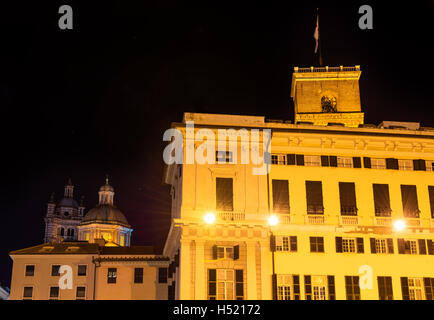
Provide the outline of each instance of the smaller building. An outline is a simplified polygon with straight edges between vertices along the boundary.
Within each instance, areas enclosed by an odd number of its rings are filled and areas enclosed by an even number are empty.
[[[10,291],[8,287],[4,286],[0,283],[0,300],[9,300]]]

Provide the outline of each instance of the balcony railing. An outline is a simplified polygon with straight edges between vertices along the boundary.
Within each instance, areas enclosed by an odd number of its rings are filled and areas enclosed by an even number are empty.
[[[357,216],[341,216],[339,217],[340,225],[351,225],[349,226],[359,225],[359,217]]]
[[[324,215],[306,215],[305,222],[307,224],[325,224],[325,219]]]
[[[420,220],[419,218],[405,218],[406,224],[408,226],[412,227],[416,227],[421,225]]]
[[[289,224],[290,222],[290,215],[288,214],[280,214],[279,216],[279,220],[281,221],[278,221],[282,224]]]
[[[392,218],[390,217],[382,217],[376,216],[378,217],[374,217],[374,225],[379,226],[391,226],[392,224]]]
[[[329,66],[323,67],[315,67],[305,68],[295,67],[294,70],[295,73],[315,72],[333,72],[352,71],[356,71],[360,70],[360,66],[357,65],[353,67],[342,67],[344,66],[336,67],[327,67]]]
[[[375,216],[380,217],[390,217],[391,215],[391,209],[387,207],[375,207]]]
[[[238,221],[245,220],[245,214],[240,212],[217,212],[217,217],[219,220],[228,221]]]
[[[341,215],[344,216],[356,216],[357,214],[358,209],[354,206],[341,206]]]
[[[324,214],[324,207],[321,205],[308,205],[307,208],[307,213],[310,214],[316,215],[320,214]]]

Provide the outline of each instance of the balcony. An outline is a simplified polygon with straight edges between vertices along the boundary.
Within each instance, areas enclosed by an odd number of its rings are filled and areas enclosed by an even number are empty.
[[[385,226],[390,227],[392,224],[392,219],[389,215],[389,217],[385,216],[377,216],[375,217],[374,218],[374,225],[379,226]]]
[[[290,224],[290,215],[288,214],[281,214],[280,213],[279,218],[280,221],[278,221],[282,224]]]
[[[305,218],[305,223],[308,224],[314,224],[316,225],[325,224],[325,219],[324,215],[317,215],[307,214]]]
[[[217,212],[217,218],[218,220],[229,221],[240,221],[245,220],[245,214],[240,212]]]
[[[308,215],[312,214],[313,215],[317,215],[324,214],[324,209],[323,205],[308,205],[307,208],[307,213]]]
[[[346,216],[344,215],[339,217],[339,221],[340,225],[344,225],[355,226],[360,224],[359,217],[357,216]]]
[[[406,224],[407,226],[412,227],[417,227],[421,225],[420,220],[419,218],[405,218]]]

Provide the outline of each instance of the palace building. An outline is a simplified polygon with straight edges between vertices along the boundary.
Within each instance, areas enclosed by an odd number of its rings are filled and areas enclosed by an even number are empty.
[[[434,299],[434,128],[421,127],[419,123],[385,121],[378,125],[364,124],[359,91],[360,66],[348,67],[294,68],[291,89],[295,112],[294,123],[266,119],[260,116],[186,113],[182,122],[171,125],[182,133],[183,160],[167,165],[163,180],[171,186],[172,201],[171,224],[163,255],[170,257],[168,299],[264,299],[295,300],[358,299],[367,300]],[[261,146],[259,152],[270,152],[270,170],[263,174],[255,174],[253,169],[261,165],[239,159],[248,150],[253,160],[254,138],[266,139],[265,130],[271,131],[271,150]],[[202,156],[208,161],[188,161],[188,153]],[[224,139],[214,143],[213,137],[219,137],[219,130],[225,133]]]

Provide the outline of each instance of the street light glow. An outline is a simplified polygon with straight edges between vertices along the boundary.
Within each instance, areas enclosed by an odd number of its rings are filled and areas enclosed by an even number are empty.
[[[401,231],[405,229],[406,228],[406,224],[404,220],[398,220],[394,222],[394,229],[397,231]]]
[[[204,221],[208,224],[213,224],[215,221],[215,217],[214,213],[210,212],[208,212],[204,217]]]
[[[271,215],[268,219],[268,223],[270,226],[274,226],[278,224],[279,220],[278,222],[278,217],[274,215]]]

